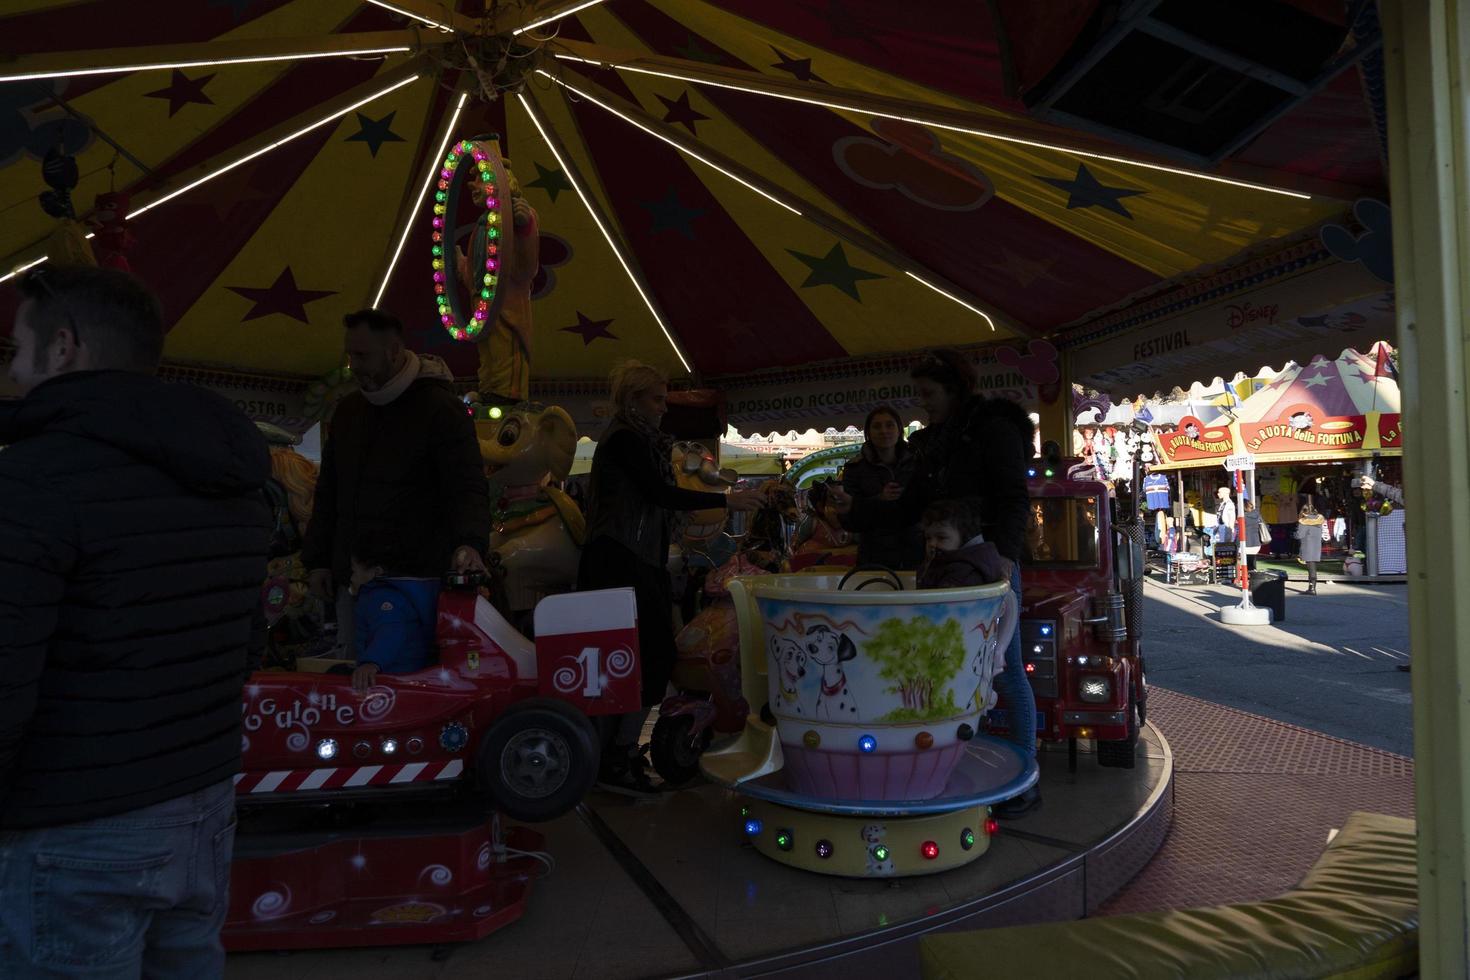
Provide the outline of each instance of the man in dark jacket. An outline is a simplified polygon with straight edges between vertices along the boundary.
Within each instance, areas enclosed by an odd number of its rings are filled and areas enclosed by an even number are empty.
[[[337,599],[339,642],[352,651],[352,605],[347,590],[351,572],[351,543],[363,532],[391,528],[396,539],[406,543],[400,575],[438,579],[445,571],[484,571],[483,555],[492,529],[489,493],[474,427],[463,402],[455,394],[452,375],[439,358],[417,355],[403,346],[403,327],[396,317],[378,310],[364,310],[345,317],[345,351],[360,390],[345,397],[336,408],[326,444],[302,555],[314,591],[325,599]]]
[[[265,567],[269,522],[261,490],[270,472],[267,448],[254,426],[230,404],[212,393],[155,379],[165,335],[157,301],[139,281],[114,269],[40,269],[21,280],[11,374],[26,396],[0,408],[0,647],[0,976],[220,976],[224,966],[218,933],[226,913],[234,826],[233,776],[241,769],[241,698],[248,635]]]

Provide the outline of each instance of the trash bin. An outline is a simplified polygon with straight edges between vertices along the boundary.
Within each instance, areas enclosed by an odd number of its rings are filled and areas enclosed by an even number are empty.
[[[1286,620],[1285,604],[1287,575],[1283,572],[1258,570],[1249,573],[1249,585],[1252,603],[1258,607],[1271,609],[1274,623]]]

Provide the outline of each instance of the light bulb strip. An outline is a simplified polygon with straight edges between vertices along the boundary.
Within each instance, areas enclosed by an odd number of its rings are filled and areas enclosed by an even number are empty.
[[[383,0],[367,0],[372,4],[424,24],[437,30],[453,33],[454,27],[448,24],[441,23],[419,14]]]
[[[982,310],[909,270],[904,270],[905,274],[937,293],[980,316],[987,322],[993,333],[997,329],[992,318]]]
[[[798,216],[802,216],[802,212],[784,201],[726,169],[691,148],[685,146],[568,82],[542,69],[536,69],[537,73],[557,83],[583,99],[596,105],[619,118],[704,164]]]
[[[563,18],[574,14],[603,2],[603,0],[586,0],[569,8],[546,16],[532,23],[523,26],[511,32],[513,36],[541,27]]]
[[[992,332],[997,329],[993,318],[982,310],[907,268],[912,262],[873,242],[841,221],[822,212],[806,214],[753,183],[705,158],[683,143],[670,138],[641,123],[636,119],[566,81],[538,69],[539,73],[561,85],[581,98],[594,104],[659,139],[683,153],[700,161],[726,176],[797,215],[817,224],[835,235],[893,265],[924,285],[984,318]]]
[[[671,79],[693,84],[705,85],[772,98],[911,123],[1003,142],[1167,173],[1226,185],[1310,201],[1310,194],[1217,175],[1026,138],[989,130],[878,109],[853,103],[842,103],[807,97],[760,87],[745,86],[713,78],[687,75],[628,64],[618,64],[559,53],[554,56],[559,59]]]
[[[0,283],[7,281],[46,261],[49,256],[43,256],[17,267],[10,272],[0,276]]]
[[[126,215],[126,220],[131,220],[158,206],[247,163],[305,134],[334,121],[357,109],[418,80],[423,75],[415,73],[327,115],[228,164],[204,175]]]
[[[686,371],[692,374],[693,370],[680,345],[664,321],[624,254],[624,250],[615,239],[593,202],[585,190],[575,168],[568,159],[564,159],[555,139],[542,124],[538,108],[534,107],[522,92],[517,92],[516,96],[577,194],[585,206],[642,300]]]
[[[423,183],[404,219],[403,230],[385,271],[379,288],[370,306],[376,309],[385,294],[397,263],[406,245],[407,240],[411,233],[420,208],[441,166],[441,162],[453,137],[455,127],[468,98],[468,92],[461,92],[458,101],[445,126],[435,152],[429,156],[429,166]]]
[[[401,43],[357,47],[349,43],[336,50],[307,49],[287,53],[247,54],[231,57],[198,57],[158,58],[158,52],[172,47],[184,52],[186,46],[157,47],[148,49],[154,57],[145,60],[116,62],[101,66],[80,68],[72,67],[0,75],[0,83],[100,75],[155,70],[209,67],[392,54],[412,52],[413,45]],[[84,58],[103,54],[115,56],[120,53],[115,50],[107,52],[73,52],[66,56]],[[401,37],[405,32],[388,32],[388,36]],[[218,46],[226,49],[230,42],[222,42]],[[57,56],[48,56],[47,60],[55,61]],[[259,42],[252,41],[250,46],[258,46]]]

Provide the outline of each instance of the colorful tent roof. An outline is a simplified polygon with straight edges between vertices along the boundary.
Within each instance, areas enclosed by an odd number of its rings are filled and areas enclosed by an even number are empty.
[[[377,302],[404,315],[415,347],[446,357],[462,376],[474,372],[474,348],[451,341],[436,320],[428,271],[429,227],[421,193],[447,139],[495,132],[541,222],[534,374],[543,379],[601,378],[612,361],[633,355],[682,374],[729,379],[767,368],[1044,334],[1182,274],[1341,217],[1349,200],[1383,187],[1375,123],[1354,61],[1375,47],[1354,36],[1333,3],[1275,4],[1323,48],[1279,110],[1262,111],[1253,137],[1227,155],[1081,132],[1077,111],[1042,103],[1094,44],[1102,6],[1083,0],[1046,8],[1019,0],[980,5],[917,0],[899,17],[877,0],[622,0],[491,5],[410,0],[157,0],[143,18],[131,4],[16,0],[1,21],[0,139],[0,269],[41,257],[57,220],[41,212],[42,158],[57,147],[74,156],[81,176],[73,197],[79,217],[93,216],[98,193],[128,191],[129,264],[159,289],[174,324],[166,353],[170,361],[272,376],[321,377],[339,362],[341,314]]]
[[[1174,428],[1156,434],[1164,469],[1213,464],[1232,454],[1249,453],[1260,463],[1352,458],[1377,454],[1398,455],[1402,450],[1400,395],[1392,348],[1382,341],[1363,353],[1347,348],[1334,359],[1319,355],[1304,365],[1292,363],[1235,408],[1211,419],[1186,415]]]

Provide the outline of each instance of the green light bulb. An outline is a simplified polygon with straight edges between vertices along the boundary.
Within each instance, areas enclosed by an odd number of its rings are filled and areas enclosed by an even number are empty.
[[[886,861],[889,856],[889,849],[884,845],[879,845],[874,848],[873,853],[874,857],[879,861]]]
[[[448,195],[447,191],[436,191],[435,198],[436,201],[442,203],[447,201]]]
[[[437,244],[432,246],[431,251],[435,257],[442,256],[443,252],[443,247]]]

